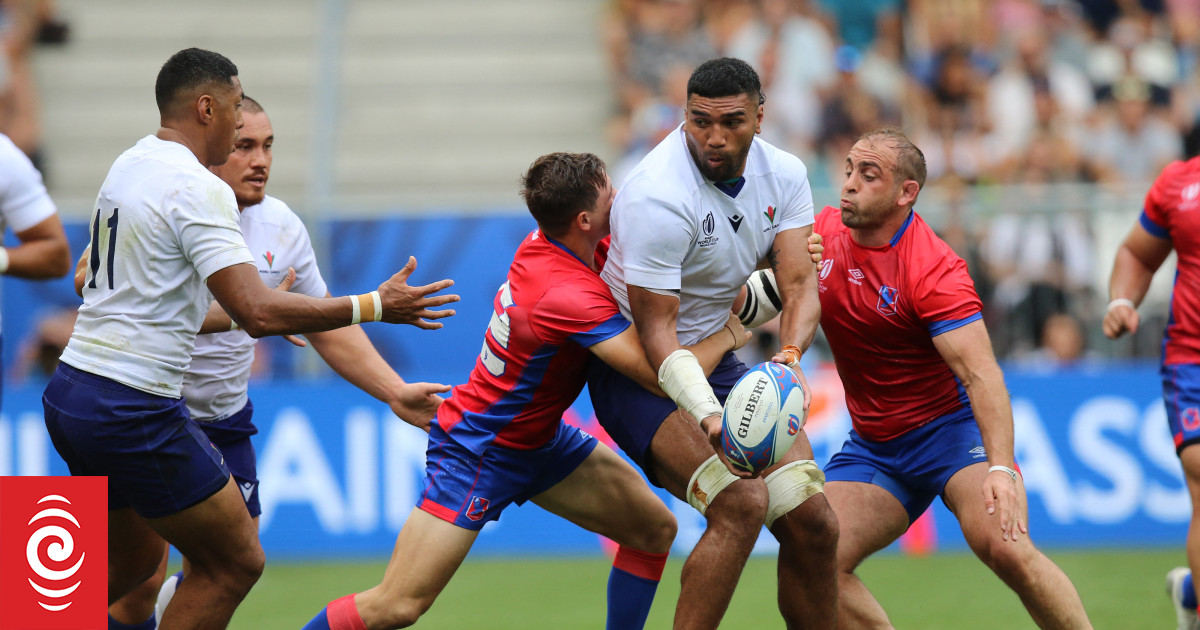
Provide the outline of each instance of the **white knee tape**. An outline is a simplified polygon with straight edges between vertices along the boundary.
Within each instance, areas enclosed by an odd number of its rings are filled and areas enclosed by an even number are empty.
[[[687,499],[690,505],[704,515],[708,507],[719,493],[738,478],[732,474],[718,456],[714,454],[700,466],[694,472],[688,484]]]
[[[785,465],[767,476],[765,480],[769,494],[768,510],[764,522],[769,530],[777,518],[786,514],[814,495],[823,492],[825,477],[823,473],[813,460],[799,460]]]

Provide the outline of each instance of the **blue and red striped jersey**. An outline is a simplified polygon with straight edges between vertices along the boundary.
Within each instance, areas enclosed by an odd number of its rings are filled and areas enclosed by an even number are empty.
[[[823,235],[825,248],[819,274],[819,291],[822,310],[821,325],[832,350],[837,369],[842,380],[854,429],[866,439],[881,441],[892,439],[969,404],[964,388],[933,345],[933,337],[980,319],[982,306],[964,262],[914,211],[885,247],[864,247],[854,242],[849,229],[842,225],[839,208],[827,207],[818,215],[814,230]]]
[[[505,283],[499,289],[482,351],[467,382],[454,388],[448,400],[439,409],[436,420],[451,438],[478,454],[490,444],[525,450],[541,447],[553,437],[565,411],[579,395],[586,381],[585,366],[589,356],[588,347],[622,333],[631,324],[621,315],[606,283],[597,275],[607,256],[609,242],[606,238],[596,250],[594,271],[564,246],[538,231],[528,236],[516,252]]]

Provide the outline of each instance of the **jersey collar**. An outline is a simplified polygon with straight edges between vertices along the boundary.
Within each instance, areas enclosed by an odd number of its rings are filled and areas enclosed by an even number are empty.
[[[562,250],[588,268],[591,269],[591,266],[578,257],[577,255],[566,246],[560,242],[550,237],[540,230],[539,231],[540,235],[548,242]]]
[[[898,242],[906,231],[913,221],[915,214],[914,210],[910,209],[910,212],[902,225],[893,237],[889,240],[889,246],[895,247]]]

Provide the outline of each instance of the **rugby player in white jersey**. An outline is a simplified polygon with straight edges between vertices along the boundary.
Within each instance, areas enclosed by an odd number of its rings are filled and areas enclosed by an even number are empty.
[[[0,274],[30,279],[49,279],[65,276],[70,266],[69,244],[55,206],[44,185],[42,177],[30,160],[7,136],[0,134],[0,235],[7,226],[12,228],[19,242],[17,246],[10,248],[0,247]]]
[[[273,159],[274,132],[268,115],[257,101],[247,96],[242,101],[243,126],[227,163],[210,169],[233,189],[239,212],[241,231],[265,285],[276,286],[289,276],[289,269],[296,270],[289,290],[315,297],[329,297],[308,233],[301,219],[282,201],[265,194]],[[261,513],[255,453],[250,437],[258,432],[252,420],[253,406],[247,393],[256,341],[242,330],[199,335],[181,391],[190,415],[222,453],[256,524]],[[359,325],[305,335],[328,365],[350,382],[388,405],[397,416],[426,431],[449,385],[405,382],[384,360]],[[109,630],[152,630],[182,577],[189,571],[186,557],[183,570],[166,579],[166,556],[154,576],[110,607]],[[82,291],[84,274],[76,274],[76,291]],[[86,254],[78,269],[85,270]]]
[[[780,337],[784,347],[772,360],[792,365],[804,385],[806,408],[812,398],[797,361],[814,336],[820,313],[815,270],[806,247],[815,217],[804,164],[798,159],[757,138],[764,111],[759,77],[747,63],[725,57],[701,64],[690,77],[683,124],[645,157],[620,188],[612,210],[612,249],[603,273],[625,315],[634,322],[648,358],[670,400],[659,398],[599,362],[593,362],[588,384],[598,418],[609,434],[652,480],[705,514],[708,526],[684,565],[675,628],[716,628],[764,522],[779,542],[778,603],[788,627],[831,628],[836,626],[835,556],[838,533],[836,519],[822,493],[823,475],[812,459],[811,444],[802,433],[782,462],[756,478],[738,478],[719,455],[721,401],[746,367],[730,353],[707,380],[693,355],[683,348],[722,327],[741,289],[758,265],[772,268],[782,303]]]
[[[430,310],[457,300],[455,295],[431,295],[452,285],[449,279],[419,287],[407,285],[415,260],[373,292],[360,296],[318,298],[270,289],[263,283],[240,231],[234,191],[206,168],[223,164],[232,152],[240,129],[242,91],[235,64],[217,53],[192,48],[175,53],[161,68],[154,88],[162,127],[117,158],[97,198],[81,309],[73,334],[43,397],[48,432],[72,474],[109,477],[109,603],[115,601],[154,574],[166,550],[164,538],[190,560],[189,578],[180,584],[160,623],[163,628],[225,628],[234,610],[260,575],[264,560],[254,523],[221,454],[189,415],[179,395],[211,295],[250,336],[317,332],[368,321],[411,324],[424,329],[441,328],[436,320],[453,314],[453,310]]]

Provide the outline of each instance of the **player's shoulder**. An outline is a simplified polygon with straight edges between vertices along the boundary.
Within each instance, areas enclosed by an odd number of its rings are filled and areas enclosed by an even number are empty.
[[[1160,193],[1170,191],[1187,186],[1200,180],[1200,156],[1185,160],[1180,160],[1169,163],[1160,173],[1151,187],[1151,193]]]
[[[0,133],[0,167],[6,171],[14,165],[23,165],[29,161],[27,156],[23,153],[7,135]]]
[[[630,173],[618,190],[618,198],[627,203],[648,200],[666,204],[677,204],[678,200],[690,198],[701,185],[693,165],[680,129],[670,134],[647,154]]]
[[[272,196],[266,195],[260,203],[243,209],[243,215],[255,222],[276,225],[286,227],[303,227],[303,221],[290,207],[286,202]]]
[[[839,208],[831,206],[825,206],[816,214],[813,230],[827,237],[827,236],[847,230],[841,220],[841,214]]]
[[[807,176],[807,167],[799,157],[772,144],[756,135],[751,146],[750,155],[747,161],[747,168],[752,168],[775,176],[784,179],[797,181],[806,180]]]
[[[961,260],[960,256],[929,226],[917,212],[913,211],[897,244],[910,271],[917,274],[925,274],[928,270]]]

